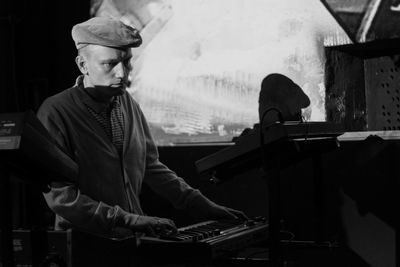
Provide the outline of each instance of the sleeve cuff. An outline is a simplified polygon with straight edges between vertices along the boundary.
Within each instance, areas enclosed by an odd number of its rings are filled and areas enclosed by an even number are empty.
[[[116,206],[116,217],[115,226],[117,227],[132,228],[136,223],[139,217],[139,215],[130,213],[125,211],[118,206]]]

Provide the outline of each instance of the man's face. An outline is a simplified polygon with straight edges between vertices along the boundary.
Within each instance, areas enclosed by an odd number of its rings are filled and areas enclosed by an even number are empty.
[[[78,66],[85,75],[85,87],[94,87],[93,92],[98,96],[104,98],[112,98],[110,97],[123,94],[128,84],[128,76],[130,71],[132,70],[131,63],[132,54],[130,49],[120,49],[96,45],[90,45],[83,49],[85,49],[79,56],[84,62],[84,68],[82,69],[78,62]]]

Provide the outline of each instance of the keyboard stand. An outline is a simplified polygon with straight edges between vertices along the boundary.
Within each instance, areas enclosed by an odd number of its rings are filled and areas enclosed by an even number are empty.
[[[196,166],[199,173],[206,177],[211,177],[213,181],[220,183],[233,177],[239,173],[249,169],[262,167],[264,171],[264,176],[268,184],[268,195],[270,246],[270,257],[271,266],[279,266],[281,262],[280,239],[279,235],[280,229],[280,171],[304,159],[311,158],[313,163],[313,171],[315,190],[316,214],[319,219],[316,222],[317,235],[316,240],[322,240],[323,191],[323,177],[322,154],[335,149],[339,146],[337,136],[341,135],[343,128],[339,125],[323,122],[286,122],[282,123],[276,123],[265,128],[260,132],[260,127],[253,129],[236,139],[235,144],[197,161]]]
[[[304,138],[294,139],[286,138],[268,146],[268,154],[276,156],[263,157],[262,164],[264,172],[264,178],[267,179],[268,187],[269,229],[270,233],[269,254],[269,258],[270,266],[281,266],[282,260],[280,233],[280,222],[281,218],[280,203],[280,173],[285,167],[303,159],[311,158],[313,163],[313,172],[315,188],[315,198],[317,222],[316,223],[316,242],[322,242],[322,219],[324,203],[323,202],[323,171],[321,154],[329,151],[338,147],[338,142],[336,137],[322,137],[324,138],[310,139]]]

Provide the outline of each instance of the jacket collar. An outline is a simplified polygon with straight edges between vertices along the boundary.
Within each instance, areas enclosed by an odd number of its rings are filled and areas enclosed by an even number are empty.
[[[81,75],[77,77],[76,82],[74,86],[78,88],[78,96],[85,105],[89,107],[93,110],[98,114],[108,109],[113,108],[120,105],[120,96],[114,97],[113,102],[112,100],[111,104],[107,104],[95,101],[87,92],[84,87],[83,81],[84,77],[85,76]]]

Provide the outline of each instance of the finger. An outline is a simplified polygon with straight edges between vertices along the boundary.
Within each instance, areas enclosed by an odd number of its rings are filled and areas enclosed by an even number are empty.
[[[177,230],[176,230],[169,228],[163,228],[160,232],[159,234],[164,236],[168,236],[173,235],[177,233]]]
[[[238,217],[239,217],[239,219],[245,220],[249,220],[249,218],[244,212],[240,211],[234,210],[234,214]]]
[[[163,218],[159,218],[155,217],[155,221],[153,224],[156,234],[161,235],[169,235],[177,233],[177,229],[173,221],[168,219]]]
[[[243,220],[247,221],[251,219],[243,213],[239,213],[237,216],[242,220]]]
[[[161,224],[163,230],[168,231],[178,232],[177,231],[177,229],[174,222],[173,221],[168,219],[163,219],[165,220],[160,220]]]
[[[172,221],[172,224],[170,224],[168,231],[170,231],[170,234],[174,234],[178,233],[178,230],[174,223]]]
[[[155,229],[154,230],[152,226],[146,226],[145,233],[150,236],[155,237],[157,236]]]
[[[234,214],[237,218],[237,219],[248,220],[250,219],[241,211],[230,208],[226,208],[228,209],[230,213]]]
[[[235,213],[226,208],[224,211],[225,215],[226,216],[222,216],[225,217],[227,219],[235,220],[239,219],[235,214]]]
[[[171,230],[177,231],[177,228],[173,220],[168,220],[169,225]]]
[[[160,218],[155,217],[153,223],[151,225],[153,229],[156,233],[159,233],[161,231],[164,226],[163,226]]]

